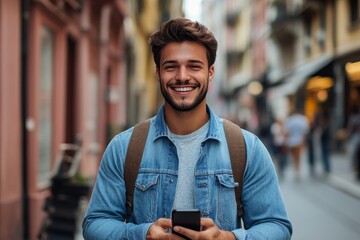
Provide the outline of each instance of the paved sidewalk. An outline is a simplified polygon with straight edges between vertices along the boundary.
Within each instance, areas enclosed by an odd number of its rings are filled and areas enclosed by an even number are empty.
[[[324,179],[327,183],[336,188],[356,198],[360,199],[360,181],[356,179],[355,174],[352,169],[350,159],[344,154],[336,153],[331,155],[332,173],[328,177]]]
[[[322,163],[318,156],[315,157],[314,175],[311,175],[308,161],[307,157],[308,155],[306,147],[302,153],[301,170],[300,178],[296,178],[294,174],[293,164],[292,160],[290,156],[288,156],[286,169],[284,173],[284,177],[279,181],[302,181],[303,179],[312,178],[319,181],[323,182],[360,200],[360,181],[356,180],[355,174],[352,169],[350,160],[348,156],[344,153],[335,152],[330,154],[331,168],[331,174],[324,174]]]
[[[87,199],[83,199],[80,203],[80,208],[78,213],[79,213],[77,221],[77,230],[75,234],[74,240],[82,240],[84,239],[82,235],[82,222],[87,208],[88,202],[88,200]]]
[[[342,153],[333,153],[330,155],[331,167],[331,174],[324,174],[322,163],[320,159],[316,158],[315,159],[314,175],[310,175],[310,171],[307,156],[307,148],[302,154],[301,169],[301,175],[299,180],[309,178],[313,178],[316,180],[321,181],[360,200],[360,181],[357,180],[351,166],[351,163],[349,158],[346,154]],[[285,172],[285,177],[283,180],[287,181],[292,179],[296,180],[292,163],[290,155],[287,160],[288,160],[287,168]]]

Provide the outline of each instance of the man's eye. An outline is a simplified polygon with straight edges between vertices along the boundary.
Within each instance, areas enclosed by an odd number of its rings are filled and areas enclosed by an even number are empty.
[[[172,65],[167,65],[169,66],[165,66],[164,69],[168,70],[172,70],[176,68],[176,66]]]
[[[194,65],[190,66],[191,69],[196,70],[200,70],[201,68],[201,66],[197,65]]]

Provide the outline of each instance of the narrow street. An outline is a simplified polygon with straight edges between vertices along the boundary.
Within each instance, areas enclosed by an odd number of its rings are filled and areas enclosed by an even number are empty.
[[[291,164],[289,165],[286,173],[286,177],[280,184],[286,204],[289,217],[293,224],[293,240],[301,240],[305,239],[314,240],[336,240],[340,239],[353,240],[359,239],[360,233],[360,199],[349,194],[331,185],[328,179],[319,176],[312,179],[307,171],[308,167],[305,160],[303,159],[302,173],[301,180],[295,180],[292,174],[293,170]],[[340,164],[341,159],[337,159],[332,161],[336,164],[337,160]]]

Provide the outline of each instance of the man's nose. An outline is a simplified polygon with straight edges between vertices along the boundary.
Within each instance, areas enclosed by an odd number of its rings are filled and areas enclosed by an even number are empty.
[[[187,68],[185,67],[187,66],[181,66],[181,68],[180,66],[177,74],[176,79],[176,80],[181,81],[185,81],[190,79],[190,76]]]

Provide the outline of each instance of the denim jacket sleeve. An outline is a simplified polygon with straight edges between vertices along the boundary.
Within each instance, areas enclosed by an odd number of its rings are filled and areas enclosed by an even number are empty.
[[[244,211],[243,219],[245,228],[232,231],[238,240],[249,239],[257,239],[286,240],[291,239],[292,227],[287,215],[284,202],[280,191],[274,166],[271,158],[266,148],[256,136],[244,130],[244,135],[246,143],[247,153],[247,160],[243,183],[243,191],[242,195]]]
[[[102,158],[92,196],[83,223],[83,235],[85,239],[131,239],[136,240],[141,239],[145,239],[146,235],[151,223],[137,224],[125,223],[126,209],[125,189],[123,169],[124,160],[128,143],[132,131],[127,131],[115,137],[110,143],[106,149]]]

